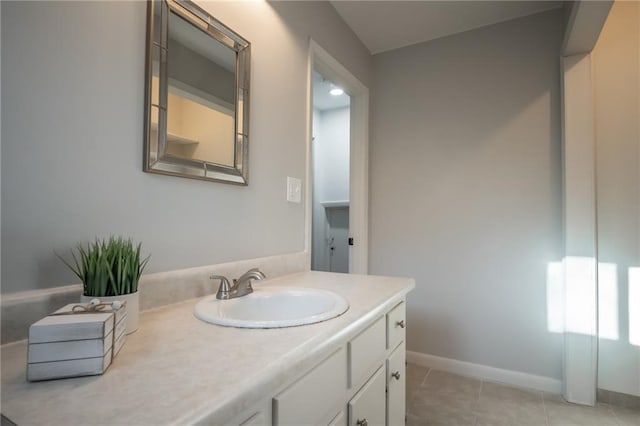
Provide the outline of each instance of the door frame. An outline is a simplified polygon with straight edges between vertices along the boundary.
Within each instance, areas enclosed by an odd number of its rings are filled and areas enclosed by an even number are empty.
[[[368,274],[368,193],[369,109],[369,89],[363,84],[349,71],[316,42],[310,38],[308,55],[307,106],[306,167],[305,192],[308,196],[305,201],[305,251],[308,257],[309,269],[311,264],[312,234],[312,198],[313,184],[312,154],[313,89],[313,71],[317,70],[326,77],[342,87],[350,97],[350,119],[349,224],[349,236],[354,239],[355,244],[349,247],[349,273]]]

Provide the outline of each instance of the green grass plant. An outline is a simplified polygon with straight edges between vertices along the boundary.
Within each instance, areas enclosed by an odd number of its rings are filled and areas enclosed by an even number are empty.
[[[116,296],[133,293],[137,291],[139,279],[151,256],[141,259],[141,242],[135,246],[131,240],[113,236],[106,240],[97,240],[84,246],[79,244],[76,248],[76,252],[71,251],[73,262],[69,262],[60,256],[58,256],[72,272],[80,278],[83,284],[83,292],[84,296],[101,297]]]

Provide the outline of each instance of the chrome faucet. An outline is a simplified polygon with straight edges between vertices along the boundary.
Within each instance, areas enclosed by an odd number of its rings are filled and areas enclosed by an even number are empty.
[[[210,279],[220,279],[220,284],[216,296],[217,299],[226,300],[244,296],[253,292],[253,289],[251,284],[251,280],[261,280],[266,278],[265,274],[261,272],[258,268],[252,268],[237,279],[233,279],[233,285],[231,285],[226,277],[219,275],[214,275],[210,276]]]

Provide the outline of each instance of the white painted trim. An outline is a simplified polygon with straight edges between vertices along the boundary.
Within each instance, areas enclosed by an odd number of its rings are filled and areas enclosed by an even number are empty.
[[[312,39],[310,39],[308,61],[308,72],[307,137],[306,162],[307,176],[305,188],[307,196],[305,206],[305,250],[311,253],[312,213],[312,170],[311,157],[313,98],[313,70],[317,69],[323,75],[341,86],[351,98],[350,111],[350,209],[349,213],[350,235],[355,241],[355,245],[349,247],[349,273],[368,274],[368,159],[369,139],[368,131],[369,125],[369,89],[364,85],[347,69]]]
[[[591,57],[590,53],[562,57],[562,77],[563,168],[564,204],[563,208],[565,253],[564,262],[564,308],[565,322],[563,361],[563,396],[569,402],[593,406],[596,402],[597,369],[598,363],[597,312],[597,239],[595,146],[594,108]]]
[[[561,394],[562,382],[558,379],[515,371],[503,369],[451,359],[413,351],[407,351],[406,354],[408,362],[425,367],[493,382],[502,383],[513,386],[538,390],[555,394]]]
[[[566,24],[566,28],[564,38],[561,49],[563,56],[567,56],[591,52],[597,41],[614,1],[612,0],[602,0],[598,1],[581,1],[573,2],[564,6],[570,8],[569,15]]]
[[[361,93],[352,94],[351,111],[351,144],[350,165],[351,169],[350,176],[350,235],[355,239],[355,245],[350,247],[349,267],[350,273],[368,274],[368,231],[369,179],[368,175],[369,159],[369,91],[364,85]]]
[[[304,253],[306,253],[308,269],[311,270],[312,258],[312,226],[313,202],[312,191],[313,185],[312,178],[313,174],[312,161],[313,125],[313,90],[314,52],[310,45],[307,58],[307,84],[306,125],[307,130],[305,144],[305,168],[304,191],[305,220],[304,237]]]

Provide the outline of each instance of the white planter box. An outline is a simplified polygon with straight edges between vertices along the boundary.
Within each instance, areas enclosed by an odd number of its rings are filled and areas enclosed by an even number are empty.
[[[127,314],[126,305],[116,311],[81,313],[71,313],[75,304],[70,304],[31,325],[29,332],[29,342],[27,356],[27,380],[33,381],[101,374],[107,369],[126,340]]]
[[[103,357],[90,358],[71,360],[29,364],[27,370],[27,379],[30,381],[36,381],[92,375],[99,375],[104,373],[111,363],[112,359],[112,354],[110,349]]]

